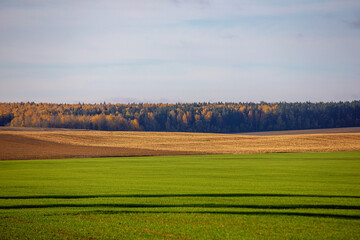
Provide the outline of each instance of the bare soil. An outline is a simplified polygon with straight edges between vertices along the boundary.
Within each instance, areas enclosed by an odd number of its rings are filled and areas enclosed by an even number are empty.
[[[22,129],[0,128],[0,160],[66,158],[126,156],[151,156],[174,155],[203,154],[239,154],[285,152],[325,152],[348,151],[360,151],[360,135],[358,128],[348,129],[343,128],[343,134],[339,128],[337,133],[327,133],[322,130],[308,132],[297,134],[265,135],[221,134],[189,133],[154,132],[128,132],[61,130],[57,129]]]
[[[45,140],[41,140],[21,135],[13,134],[0,133],[0,160],[14,160],[37,159],[51,159],[74,158],[102,157],[131,156],[151,156],[195,154],[196,153],[186,152],[168,151],[135,148],[129,148],[88,146],[72,144],[60,143]]]
[[[307,134],[323,134],[342,133],[360,133],[360,127],[348,127],[346,128],[335,128],[317,129],[297,130],[277,131],[254,132],[240,133],[238,133],[244,135],[263,136],[284,135],[288,135]]]

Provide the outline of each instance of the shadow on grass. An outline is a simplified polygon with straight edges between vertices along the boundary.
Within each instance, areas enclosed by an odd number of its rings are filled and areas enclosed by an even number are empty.
[[[174,197],[178,198],[183,197],[297,197],[320,198],[360,198],[360,196],[340,195],[325,195],[303,194],[283,194],[261,193],[223,193],[219,194],[216,193],[212,194],[115,194],[93,195],[49,195],[27,196],[0,196],[0,199],[75,199],[98,198],[169,198]]]
[[[329,209],[333,210],[337,209],[344,210],[360,210],[360,206],[348,205],[324,205],[306,204],[284,205],[260,205],[228,204],[131,204],[69,204],[65,204],[43,204],[39,205],[37,204],[23,205],[1,206],[0,205],[0,209],[33,209],[56,208],[90,208],[94,207],[107,208],[227,208],[250,209],[266,209],[270,210],[293,209]]]
[[[126,211],[128,210],[120,211],[102,211],[96,210],[98,211],[93,211],[81,212],[71,215],[87,214],[91,215],[96,214],[217,214],[222,215],[220,214],[229,215],[256,215],[261,216],[259,215],[282,216],[296,216],[313,217],[326,218],[347,219],[353,219],[357,220],[360,219],[360,216],[356,215],[335,214],[319,213],[312,213],[290,212],[279,212],[257,211],[252,212],[244,211]]]

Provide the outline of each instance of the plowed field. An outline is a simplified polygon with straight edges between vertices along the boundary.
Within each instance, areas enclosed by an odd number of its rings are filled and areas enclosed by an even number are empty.
[[[125,132],[64,130],[42,129],[20,129],[2,128],[0,132],[0,159],[39,159],[58,158],[93,157],[126,156],[144,156],[206,154],[236,154],[259,153],[292,152],[326,152],[349,151],[360,151],[360,134],[357,127],[350,134],[346,128],[343,133],[324,133],[320,130],[311,133],[287,135],[286,133],[278,135],[254,136],[235,134],[178,133],[162,132]]]

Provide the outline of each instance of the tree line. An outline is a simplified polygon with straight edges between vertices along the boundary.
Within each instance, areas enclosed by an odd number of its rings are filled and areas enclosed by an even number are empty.
[[[153,131],[196,132],[230,133],[259,131],[290,130],[326,128],[349,127],[360,126],[360,100],[351,102],[287,103],[286,102],[270,103],[263,102],[259,103],[189,103],[167,104],[151,104],[145,103],[135,104],[111,104],[107,103],[97,104],[63,104],[24,102],[18,103],[0,103],[0,126],[61,128],[126,131]]]

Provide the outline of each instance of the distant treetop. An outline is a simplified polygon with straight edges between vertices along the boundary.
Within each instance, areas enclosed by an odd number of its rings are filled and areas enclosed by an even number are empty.
[[[26,102],[28,103],[0,103],[0,126],[68,128],[81,129],[135,131],[141,130],[146,131],[201,132],[228,133],[281,130],[290,130],[324,128],[349,127],[360,126],[360,100],[350,102],[321,102],[317,103],[305,102],[288,103],[284,102],[274,103],[261,102],[257,103],[203,103],[153,104],[146,103],[134,104],[112,104],[108,103],[96,104],[59,104]]]

